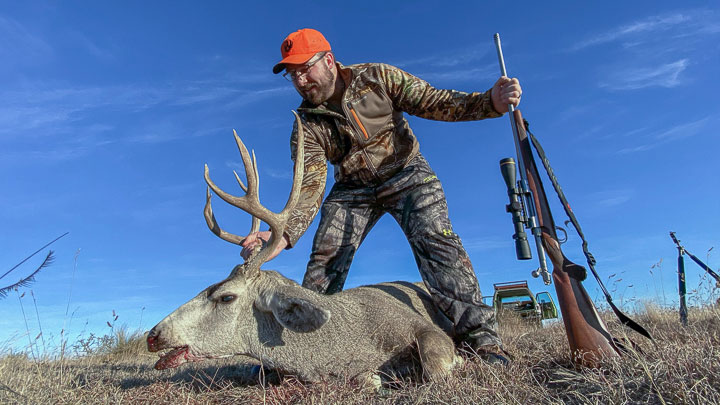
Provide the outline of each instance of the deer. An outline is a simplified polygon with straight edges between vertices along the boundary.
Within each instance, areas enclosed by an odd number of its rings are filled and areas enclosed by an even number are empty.
[[[232,234],[220,228],[212,211],[210,189],[226,202],[250,214],[253,218],[250,233],[258,230],[261,221],[269,225],[273,235],[267,243],[255,249],[245,262],[234,267],[227,278],[208,287],[163,319],[147,333],[147,347],[150,352],[159,352],[159,358],[154,367],[159,370],[177,367],[184,363],[243,355],[253,358],[265,366],[307,382],[316,382],[326,378],[345,377],[358,382],[363,386],[380,389],[383,380],[391,376],[408,375],[408,370],[420,371],[421,378],[436,381],[449,375],[462,361],[451,338],[453,323],[436,307],[423,284],[398,281],[351,288],[332,295],[324,295],[307,289],[276,271],[260,269],[280,241],[287,221],[299,197],[304,168],[304,137],[300,117],[293,110],[298,130],[297,149],[290,197],[281,212],[275,213],[259,204],[259,178],[254,150],[251,157],[241,138],[233,131],[246,173],[247,187],[235,171],[235,177],[246,195],[235,196],[225,192],[212,181],[206,163],[204,177],[208,186],[204,214],[208,226],[212,232],[223,240],[240,245],[246,236]]]

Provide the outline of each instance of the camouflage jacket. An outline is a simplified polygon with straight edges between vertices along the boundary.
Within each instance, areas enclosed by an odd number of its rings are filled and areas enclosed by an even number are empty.
[[[402,169],[419,152],[418,142],[402,112],[423,118],[444,121],[467,121],[501,116],[492,106],[489,90],[483,93],[468,93],[452,90],[436,89],[425,81],[390,65],[372,63],[344,66],[338,63],[339,74],[347,84],[342,103],[343,114],[331,110],[325,105],[313,106],[304,101],[298,109],[305,135],[305,173],[302,183],[300,199],[287,224],[285,232],[292,247],[309,226],[319,209],[324,193],[327,171],[326,160],[333,164],[335,181],[351,187],[375,186],[381,184]],[[291,137],[291,159],[295,160],[298,127],[294,126]]]

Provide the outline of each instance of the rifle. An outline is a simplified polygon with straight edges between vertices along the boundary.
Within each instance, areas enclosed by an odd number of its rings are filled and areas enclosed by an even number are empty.
[[[514,158],[507,158],[500,161],[501,172],[508,188],[510,203],[505,209],[512,214],[515,231],[516,254],[519,260],[531,259],[531,251],[523,228],[529,228],[535,238],[540,268],[531,274],[535,277],[542,276],[545,284],[550,284],[553,279],[573,360],[576,364],[595,368],[600,366],[603,359],[619,356],[625,349],[623,344],[609,333],[592,300],[581,283],[587,276],[587,270],[582,266],[574,263],[565,256],[560,247],[561,242],[557,236],[555,223],[553,219],[546,194],[536,166],[530,143],[534,146],[561,201],[567,215],[583,241],[583,249],[588,263],[610,306],[623,324],[630,327],[652,341],[652,338],[646,330],[624,314],[616,307],[594,268],[595,260],[587,248],[587,242],[538,141],[528,129],[529,124],[522,116],[520,111],[509,104],[509,115],[515,144],[520,180],[516,181],[516,164]],[[507,76],[498,33],[494,37],[502,76]],[[548,271],[544,253],[547,252],[553,266],[552,277]]]
[[[680,306],[679,313],[681,322],[683,326],[687,326],[686,287],[684,261],[684,255],[686,254],[697,264],[716,280],[716,284],[720,287],[720,276],[716,273],[707,265],[698,258],[684,248],[676,237],[674,231],[669,233],[672,239],[677,246],[678,250],[678,279]]]

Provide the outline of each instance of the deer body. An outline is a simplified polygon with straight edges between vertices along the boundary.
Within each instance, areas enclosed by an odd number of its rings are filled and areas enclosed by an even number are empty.
[[[385,283],[354,288],[329,296],[319,294],[304,288],[274,271],[261,271],[247,278],[239,265],[227,279],[206,289],[167,317],[151,330],[147,344],[151,351],[174,349],[158,361],[156,368],[171,368],[186,362],[242,354],[256,359],[266,365],[306,381],[316,381],[326,376],[344,376],[365,380],[377,372],[385,374],[404,374],[413,366],[414,358],[419,359],[426,376],[431,379],[446,375],[459,360],[449,335],[452,325],[444,315],[437,311],[429,295],[421,285],[404,282]]]
[[[267,246],[259,249],[243,264],[235,267],[228,278],[209,287],[165,318],[150,331],[147,340],[148,351],[155,352],[171,349],[155,365],[156,369],[174,368],[185,362],[243,354],[255,358],[264,364],[307,381],[316,381],[326,376],[348,376],[378,386],[377,372],[403,374],[411,369],[414,357],[420,361],[425,378],[434,379],[446,375],[460,359],[449,336],[453,325],[436,307],[423,286],[404,282],[386,283],[354,288],[329,296],[319,294],[303,287],[276,272],[259,270],[270,254],[278,246],[288,218],[297,202],[304,169],[302,126],[296,113],[299,131],[293,182],[289,200],[282,212],[274,214],[259,203],[257,165],[236,133],[235,138],[246,169],[247,187],[236,177],[246,195],[239,197],[226,193],[212,182],[206,165],[205,179],[209,187],[204,215],[209,227],[219,238],[240,245],[245,238],[222,230],[217,223],[211,208],[211,189],[225,201],[253,215],[251,233],[257,231],[260,219],[269,224],[273,235]]]

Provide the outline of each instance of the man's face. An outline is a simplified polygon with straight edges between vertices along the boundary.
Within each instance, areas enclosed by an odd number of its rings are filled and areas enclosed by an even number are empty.
[[[326,54],[317,60],[317,55],[305,64],[299,65],[290,64],[286,65],[286,69],[296,89],[301,96],[310,103],[314,105],[318,105],[326,101],[333,95],[336,75],[332,68],[333,63],[333,59],[330,54]]]

